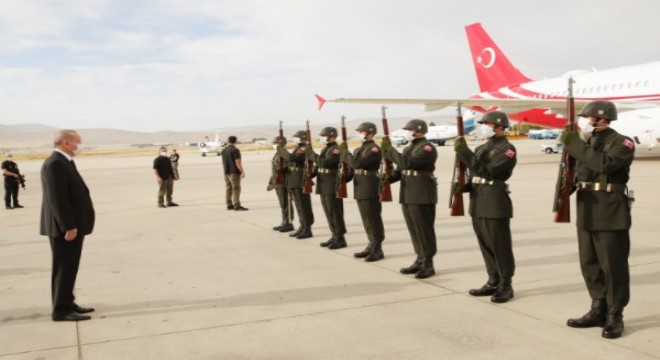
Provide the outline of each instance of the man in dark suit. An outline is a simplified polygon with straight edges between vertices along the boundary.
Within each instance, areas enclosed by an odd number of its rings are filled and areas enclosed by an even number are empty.
[[[43,196],[40,226],[40,234],[49,236],[52,253],[52,285],[53,321],[72,321],[87,320],[92,318],[84,313],[94,312],[94,308],[86,308],[79,306],[75,303],[74,289],[81,256],[83,242],[85,235],[92,234],[95,218],[95,214],[88,188],[77,170],[73,160],[81,140],[77,132],[70,130],[60,130],[55,135],[54,142],[55,150],[45,161],[41,170],[41,177]]]

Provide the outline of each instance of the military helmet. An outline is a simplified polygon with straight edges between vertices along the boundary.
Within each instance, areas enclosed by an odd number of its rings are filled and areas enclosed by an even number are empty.
[[[601,100],[597,100],[589,103],[584,106],[578,115],[578,116],[583,117],[590,117],[601,118],[606,119],[611,121],[617,119],[617,113],[616,106],[611,101]]]
[[[363,131],[375,134],[377,131],[377,125],[371,122],[362,122],[356,129],[356,131],[360,132]]]
[[[298,130],[293,136],[294,137],[301,138],[299,139],[307,140],[307,135],[306,131],[302,130]]]
[[[501,111],[491,111],[484,114],[482,118],[477,122],[483,124],[489,123],[497,126],[501,126],[505,128],[509,127],[509,121],[508,117],[506,113]]]
[[[332,136],[336,137],[338,136],[338,132],[336,128],[334,127],[327,127],[323,128],[319,135],[322,136]]]
[[[288,144],[287,143],[286,137],[277,136],[273,139],[272,144],[284,145]]]
[[[403,129],[407,130],[411,130],[415,132],[419,132],[425,135],[428,131],[428,127],[427,123],[423,120],[418,119],[414,119],[409,121],[408,121],[403,128]]]

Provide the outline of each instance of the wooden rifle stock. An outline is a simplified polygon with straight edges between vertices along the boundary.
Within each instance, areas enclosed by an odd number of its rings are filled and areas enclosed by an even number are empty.
[[[337,198],[347,198],[347,187],[348,169],[348,165],[345,161],[341,161],[341,167],[340,176],[338,180],[337,193]],[[346,144],[347,142],[347,133],[345,125],[345,121],[346,117],[342,115],[341,122],[341,135],[343,143]]]
[[[278,161],[279,167],[275,175],[275,179],[274,181],[275,185],[280,185],[284,184],[285,180],[286,162],[285,164],[286,159],[279,157]],[[282,121],[279,121],[279,137],[281,142],[284,138],[282,125]]]
[[[314,161],[307,158],[305,169],[305,176],[303,190],[304,193],[309,194],[313,192],[313,187],[314,183],[312,180],[312,176],[314,168]],[[307,146],[311,148],[312,144],[310,127],[309,126],[309,120],[306,121],[306,126]]]
[[[465,165],[460,160],[458,154],[455,155],[454,169],[450,186],[450,195],[449,200],[450,216],[465,216],[464,211],[463,190],[465,186]],[[461,105],[460,101],[457,105],[457,131],[459,138],[455,141],[465,141],[464,136],[464,128]]]
[[[554,222],[561,223],[569,223],[571,218],[570,213],[570,197],[574,183],[574,173],[575,159],[569,155],[565,150],[561,157],[561,161],[559,165],[559,171],[555,189],[555,194],[553,204],[553,210],[555,213]],[[567,122],[565,131],[569,132],[573,132],[577,131],[575,123],[575,107],[573,93],[573,85],[574,81],[572,77],[569,78],[567,104]]]
[[[381,202],[392,202],[392,196],[390,179],[392,175],[393,171],[393,165],[391,160],[383,158],[383,162],[384,166],[383,173],[383,179],[381,183],[381,191],[380,198]],[[385,111],[386,107],[382,105],[382,121],[384,136],[384,138],[389,140],[389,129]]]

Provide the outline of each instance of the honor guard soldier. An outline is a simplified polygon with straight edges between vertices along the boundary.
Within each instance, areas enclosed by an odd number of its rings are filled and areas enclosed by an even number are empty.
[[[629,230],[631,226],[631,204],[633,200],[627,189],[630,168],[635,152],[634,141],[610,128],[610,123],[618,118],[616,108],[612,102],[597,100],[587,104],[579,114],[580,133],[566,131],[561,138],[565,151],[576,159],[577,195],[577,232],[581,270],[592,301],[591,309],[582,317],[568,320],[567,325],[571,327],[603,327],[602,336],[606,338],[619,338],[624,331],[623,310],[628,303],[630,294],[629,286],[630,282],[628,258],[630,249]]]
[[[378,129],[373,122],[364,122],[355,129],[362,144],[351,155],[345,142],[340,145],[340,152],[343,159],[349,166],[352,174],[347,181],[352,178],[354,189],[354,198],[358,205],[364,228],[369,240],[368,246],[362,251],[352,255],[357,258],[363,258],[369,262],[381,260],[385,257],[381,246],[385,236],[384,227],[382,219],[382,205],[380,201],[378,170],[382,160],[382,152],[379,146],[372,140]]]
[[[340,162],[340,152],[336,140],[338,136],[338,132],[336,128],[332,127],[324,127],[319,135],[321,144],[325,146],[318,156],[311,151],[308,151],[308,158],[316,162],[316,173],[317,175],[316,194],[320,195],[321,203],[328,222],[329,228],[332,235],[328,241],[321,242],[320,246],[330,249],[338,249],[346,247],[347,245],[344,235],[346,231],[344,219],[343,199],[337,197],[338,174]]]
[[[427,278],[435,274],[433,258],[437,252],[436,237],[434,228],[437,200],[437,180],[434,175],[435,165],[437,158],[437,151],[434,145],[425,138],[428,128],[426,121],[415,119],[410,121],[402,128],[408,131],[406,138],[411,144],[401,154],[394,149],[388,139],[382,142],[385,157],[393,161],[398,166],[389,182],[393,183],[400,180],[400,200],[404,217],[412,242],[417,257],[411,266],[399,270],[404,274],[414,274],[417,279]]]
[[[273,141],[273,145],[275,152],[271,163],[272,165],[272,174],[267,189],[269,191],[274,189],[278,198],[281,212],[281,224],[273,227],[273,230],[281,232],[288,232],[294,230],[293,225],[291,223],[292,217],[290,199],[286,184],[286,180],[288,171],[287,167],[289,156],[290,155],[285,148],[287,141],[285,137],[276,136]]]
[[[479,132],[488,141],[484,144],[476,147],[474,153],[469,149],[464,139],[460,138],[455,141],[454,148],[460,160],[469,170],[471,178],[464,191],[469,191],[470,195],[469,212],[472,218],[472,224],[485,262],[488,280],[481,288],[469,290],[471,296],[491,296],[491,301],[497,303],[505,303],[515,295],[511,283],[515,268],[515,261],[512,248],[510,221],[513,215],[513,208],[506,182],[511,176],[517,161],[516,148],[507,140],[505,130],[509,125],[508,115],[500,111],[492,111],[485,114],[480,121]]]
[[[297,145],[289,157],[288,166],[287,187],[289,194],[294,202],[298,216],[300,225],[297,230],[289,234],[291,237],[295,237],[299,239],[305,239],[313,236],[311,228],[314,222],[314,216],[312,210],[310,194],[304,193],[303,188],[306,174],[304,170],[307,157],[306,153],[308,147],[307,143],[308,141],[306,131],[301,130],[294,133],[293,140]]]
[[[13,160],[13,155],[9,152],[6,156],[6,160],[1,165],[2,173],[4,178],[5,198],[4,197],[6,209],[12,209],[23,208],[23,206],[18,203],[19,182],[25,189],[23,178],[19,170],[17,165]],[[13,200],[13,206],[11,205]]]

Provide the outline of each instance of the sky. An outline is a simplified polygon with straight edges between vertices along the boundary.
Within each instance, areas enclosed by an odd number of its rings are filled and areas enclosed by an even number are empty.
[[[0,0],[0,124],[38,123],[63,128],[108,128],[139,131],[179,131],[217,129],[252,125],[305,123],[306,118],[315,123],[338,123],[341,115],[354,119],[380,116],[380,105],[327,104],[320,112],[313,94],[318,93],[327,98],[350,97],[429,98],[465,97],[479,91],[463,27],[479,21],[512,62],[528,77],[536,79],[555,77],[575,69],[604,69],[660,60],[660,46],[657,39],[660,4],[657,0],[554,0],[445,1],[431,0],[71,0]],[[393,106],[388,106],[388,116],[427,116],[419,106]]]

